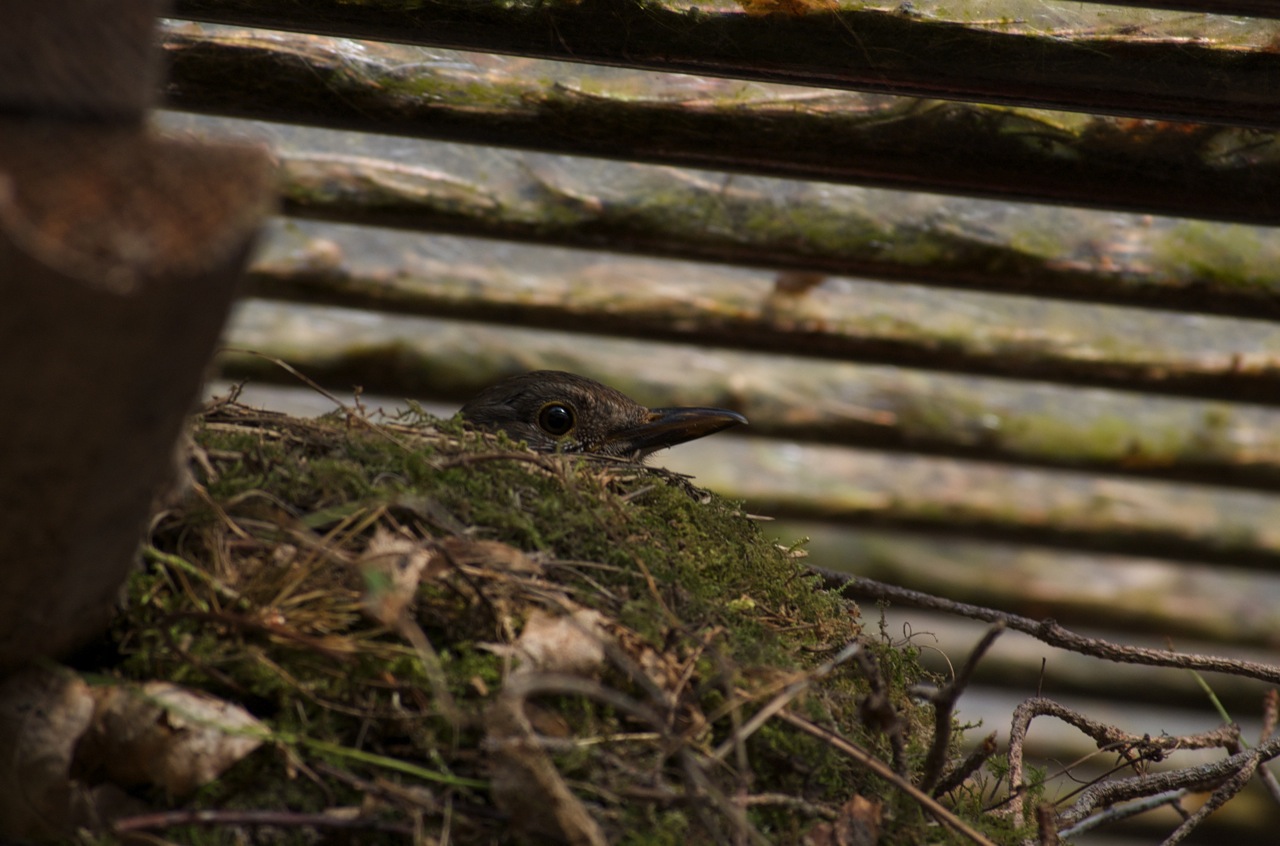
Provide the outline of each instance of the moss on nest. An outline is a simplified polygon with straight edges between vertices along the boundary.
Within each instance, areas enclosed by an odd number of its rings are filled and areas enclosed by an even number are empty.
[[[132,679],[166,678],[241,702],[272,726],[273,740],[192,799],[193,807],[311,810],[360,805],[375,823],[359,830],[358,842],[401,842],[415,820],[459,844],[590,838],[592,831],[615,843],[720,843],[752,828],[768,843],[796,843],[857,795],[884,800],[882,843],[950,842],[955,837],[910,800],[837,749],[777,719],[767,720],[742,741],[743,726],[788,686],[809,678],[810,686],[786,707],[892,762],[895,754],[884,719],[864,721],[871,665],[897,715],[898,757],[909,780],[918,774],[932,738],[932,711],[906,695],[924,677],[911,649],[889,645],[883,635],[864,640],[869,662],[845,664],[820,677],[814,671],[863,634],[856,607],[821,588],[793,550],[776,546],[739,507],[664,471],[613,461],[534,455],[509,442],[416,414],[378,424],[358,414],[305,421],[224,402],[210,406],[195,422],[191,467],[196,481],[180,504],[158,516],[114,636],[122,658],[114,672]],[[603,653],[596,667],[573,674],[529,660],[531,620],[557,620],[589,608]],[[399,613],[390,572],[371,566],[371,547],[390,538],[400,545],[392,557],[401,571],[416,554],[422,567]],[[529,690],[509,714],[499,708],[520,672]],[[216,843],[235,840],[193,830],[168,836]],[[514,778],[532,809],[497,784]],[[311,834],[285,830],[281,842],[310,842]],[[552,820],[523,819],[559,802]]]

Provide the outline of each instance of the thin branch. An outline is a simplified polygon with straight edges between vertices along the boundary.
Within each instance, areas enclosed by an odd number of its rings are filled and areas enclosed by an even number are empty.
[[[1082,820],[1096,808],[1162,792],[1181,789],[1202,790],[1217,787],[1247,766],[1252,766],[1251,760],[1267,761],[1280,755],[1280,738],[1273,738],[1259,747],[1199,766],[1164,773],[1146,774],[1108,783],[1095,785],[1082,793],[1076,804],[1059,815],[1060,824],[1065,828]]]
[[[935,798],[944,795],[958,787],[989,760],[997,752],[996,733],[992,732],[983,739],[981,743],[970,752],[962,762],[944,775],[933,789],[932,794]]]
[[[292,828],[300,830],[317,829],[338,829],[380,831],[405,835],[413,834],[412,826],[364,817],[345,817],[324,813],[256,810],[187,809],[141,814],[117,819],[111,825],[112,832],[118,835],[179,826],[221,826],[225,827],[268,826],[279,829]]]
[[[1057,829],[1054,809],[1052,803],[1043,803],[1037,807],[1036,811],[1039,846],[1060,846],[1060,837]]]
[[[1280,719],[1280,692],[1273,688],[1267,691],[1264,696],[1263,726],[1259,738],[1259,744],[1266,743],[1274,734],[1277,724]],[[1267,767],[1259,767],[1258,772],[1259,778],[1274,801],[1280,805],[1280,783],[1273,772]],[[1239,750],[1230,750],[1234,752]]]
[[[1179,826],[1162,844],[1162,846],[1175,846],[1183,841],[1199,823],[1237,794],[1250,781],[1260,762],[1255,754],[1245,761],[1238,772],[1231,776],[1218,787],[1206,802],[1185,820]]]
[[[1117,806],[1089,817],[1074,825],[1060,828],[1058,832],[1060,838],[1070,840],[1080,835],[1104,825],[1118,822],[1167,805],[1176,805],[1190,792],[1182,789],[1158,793],[1122,806]]]
[[[736,745],[744,742],[770,719],[811,686],[813,682],[825,677],[841,664],[862,651],[862,643],[854,641],[844,648],[831,659],[797,681],[790,684],[763,706],[737,730],[711,753],[711,757],[722,761]]]
[[[937,690],[928,698],[934,708],[935,722],[934,738],[925,762],[919,785],[923,790],[932,791],[937,784],[948,756],[954,708],[959,697],[967,686],[978,663],[1006,627],[1003,622],[997,622],[991,626],[971,652],[965,663],[950,683]]]
[[[1217,672],[1260,680],[1273,684],[1280,684],[1280,665],[1124,645],[1098,638],[1086,637],[1066,629],[1051,619],[1037,620],[981,606],[958,602],[922,592],[887,584],[855,575],[813,567],[814,572],[823,578],[827,586],[846,595],[897,602],[914,607],[940,611],[989,622],[1002,622],[1009,628],[1032,636],[1049,645],[1097,658],[1123,663]]]
[[[860,650],[852,655],[868,682],[869,693],[859,704],[859,715],[864,724],[882,731],[888,739],[892,753],[894,771],[905,779],[907,770],[906,753],[906,742],[904,736],[904,721],[888,697],[887,688],[877,662],[872,654]]]
[[[894,772],[892,768],[865,750],[843,737],[788,710],[779,713],[779,718],[812,736],[830,744],[838,750],[852,758],[914,799],[930,814],[941,823],[980,846],[996,846],[991,840],[961,820],[917,787]]]
[[[1015,708],[1011,727],[1009,753],[1009,775],[1012,792],[1020,790],[1023,784],[1023,750],[1031,721],[1038,716],[1053,716],[1073,726],[1094,740],[1100,749],[1115,748],[1130,765],[1162,760],[1169,752],[1180,749],[1226,748],[1238,740],[1239,728],[1234,725],[1225,725],[1211,731],[1193,735],[1167,736],[1134,735],[1113,726],[1093,720],[1052,700],[1032,697]],[[1014,826],[1022,826],[1024,810],[1021,801],[1013,804]],[[1082,792],[1076,807],[1092,792],[1106,784],[1092,787]],[[1148,789],[1138,794],[1145,796],[1155,791]]]

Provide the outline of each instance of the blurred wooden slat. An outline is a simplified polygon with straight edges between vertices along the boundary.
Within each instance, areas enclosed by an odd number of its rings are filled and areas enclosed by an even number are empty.
[[[837,92],[752,96],[717,90],[683,97],[610,89],[588,76],[577,85],[524,72],[443,67],[352,48],[351,42],[254,31],[189,36],[170,27],[164,41],[170,61],[168,101],[172,107],[321,126],[788,177],[1256,223],[1280,223],[1280,166],[1274,134],[1236,128],[1049,115],[969,104],[871,100]]]
[[[1035,546],[990,543],[953,537],[844,528],[834,524],[780,521],[764,526],[766,533],[785,542],[807,537],[808,561],[819,568],[842,570],[879,581],[939,594],[954,600],[988,606],[1037,619],[1052,618],[1071,628],[1106,628],[1114,639],[1127,639],[1118,633],[1168,639],[1186,652],[1186,641],[1200,641],[1199,652],[1213,652],[1228,643],[1233,651],[1246,646],[1273,652],[1280,647],[1280,576],[1227,568],[1211,564],[1075,552]],[[662,463],[677,470],[685,466],[684,450]],[[1191,679],[1185,679],[1190,689],[1199,690]]]
[[[1250,17],[1275,18],[1280,17],[1280,6],[1272,0],[1080,0],[1085,3],[1095,3],[1100,5],[1129,7],[1137,9],[1160,9],[1193,13]]]
[[[404,267],[394,255],[378,267],[346,260],[340,243],[320,237],[281,254],[255,262],[248,275],[248,291],[261,297],[413,315],[435,316],[655,340],[682,341],[720,347],[915,367],[950,372],[1007,376],[1069,384],[1274,405],[1280,403],[1280,329],[1265,322],[1185,317],[1174,313],[952,292],[946,299],[939,292],[864,281],[852,290],[818,276],[808,290],[788,291],[784,275],[774,281],[689,273],[657,263],[628,262],[615,258],[587,264],[578,271],[535,272],[497,262],[421,261]]]
[[[651,405],[719,405],[736,409],[749,417],[753,434],[853,444],[866,447],[1167,479],[1200,481],[1266,489],[1280,488],[1280,411],[1099,391],[1085,392],[1033,383],[953,376],[893,368],[726,352],[716,354],[714,367],[693,369],[681,365],[682,358],[697,360],[693,348],[672,345],[582,340],[580,336],[451,322],[383,319],[357,312],[270,309],[261,302],[254,307],[254,323],[240,322],[237,345],[284,357],[324,383],[383,392],[402,391],[463,400],[500,378],[530,369],[563,369],[603,378]],[[272,375],[271,367],[237,360],[238,371]],[[627,365],[642,356],[651,366],[640,375]]]
[[[392,0],[354,4],[335,0],[312,0],[301,17],[293,0],[179,0],[176,14],[190,19],[672,71],[950,99],[966,99],[1168,119],[1231,123],[1280,129],[1280,105],[1274,96],[1274,80],[1280,69],[1280,54],[1178,38],[1060,37],[1054,34],[1014,34],[890,11],[859,9],[790,18],[783,16],[752,17],[735,10],[671,9],[655,3],[626,2],[538,3],[517,6],[492,0],[424,0],[409,7]],[[1251,32],[1264,31],[1271,23],[1257,20]]]
[[[0,112],[12,115],[29,115],[140,124],[159,93],[160,58],[152,44],[157,14],[169,4],[161,0],[6,0],[0,16]]]
[[[854,525],[963,536],[1072,549],[1261,568],[1273,573],[1280,565],[1280,501],[1271,496],[1197,486],[1104,478],[1082,473],[1017,469],[977,462],[898,456],[823,445],[789,444],[780,449],[760,439],[720,437],[684,454],[681,467],[709,487],[749,502],[752,512],[782,517],[839,521]]]
[[[943,219],[900,223],[876,211],[873,198],[821,195],[794,196],[738,187],[664,169],[647,169],[632,191],[600,184],[597,194],[556,174],[528,168],[516,181],[470,181],[436,170],[353,156],[283,154],[281,162],[284,211],[305,218],[711,261],[838,274],[909,279],[923,284],[1260,318],[1280,318],[1280,283],[1274,274],[1280,243],[1243,226],[1199,223],[1149,229],[1138,225],[1119,233],[1080,231],[1044,232],[1042,244],[969,232]],[[1071,241],[1094,258],[1063,258]]]

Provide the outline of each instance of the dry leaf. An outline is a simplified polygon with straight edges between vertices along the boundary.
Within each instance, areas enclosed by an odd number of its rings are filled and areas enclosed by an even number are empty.
[[[441,540],[440,545],[452,563],[458,566],[466,566],[503,572],[535,574],[542,574],[543,567],[531,556],[515,547],[501,542],[460,537],[452,537]]]
[[[514,647],[515,653],[524,660],[517,672],[537,670],[586,676],[593,675],[604,662],[604,616],[595,610],[579,609],[566,616],[554,616],[535,609],[530,614]]]
[[[423,575],[433,575],[444,567],[436,552],[422,543],[379,526],[358,563],[364,576],[366,588],[361,605],[370,617],[385,625],[395,625],[414,598]]]

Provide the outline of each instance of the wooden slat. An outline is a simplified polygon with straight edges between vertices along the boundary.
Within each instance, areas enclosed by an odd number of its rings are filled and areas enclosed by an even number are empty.
[[[796,17],[752,17],[733,11],[665,8],[657,4],[619,0],[513,5],[493,0],[427,0],[408,6],[394,0],[360,3],[312,0],[301,17],[294,0],[179,0],[176,13],[185,18],[576,61],[948,99],[965,99],[1177,120],[1232,123],[1280,129],[1280,102],[1273,96],[1280,74],[1280,54],[1179,38],[1074,37],[1009,33],[889,11],[858,9]]]
[[[727,352],[713,354],[685,346],[632,342],[449,321],[383,318],[345,310],[272,307],[259,301],[238,321],[231,345],[280,356],[323,383],[344,390],[355,384],[371,391],[463,400],[504,376],[532,369],[564,369],[606,380],[649,405],[714,405],[737,409],[751,419],[750,434],[823,440],[876,448],[1174,480],[1194,480],[1267,489],[1280,488],[1280,411],[1157,399],[1113,392],[1087,392],[1002,380],[966,378],[899,369]],[[262,359],[233,357],[231,374],[280,379],[290,377]],[[753,486],[753,498],[774,495]],[[643,373],[635,373],[637,360],[646,362]]]
[[[0,111],[7,115],[34,115],[138,125],[155,102],[160,68],[159,56],[154,47],[157,14],[168,5],[160,0],[6,0],[0,11]]]
[[[750,97],[715,86],[680,98],[606,86],[584,79],[592,91],[529,73],[433,67],[425,63],[353,50],[348,43],[295,35],[249,31],[194,37],[170,28],[164,43],[171,62],[167,102],[177,108],[348,129],[798,178],[1266,224],[1280,223],[1280,144],[1272,134],[1227,127],[1052,116],[972,104],[918,103],[822,92]]]
[[[471,181],[434,170],[370,158],[285,153],[282,162],[283,207],[288,214],[307,218],[784,269],[910,280],[921,284],[1268,319],[1280,317],[1279,281],[1274,274],[1280,243],[1245,227],[1217,227],[1202,223],[1173,226],[1132,226],[1116,233],[1113,222],[1071,217],[1032,238],[966,230],[935,214],[922,222],[895,220],[878,208],[874,197],[826,192],[799,195],[747,188],[665,170],[646,171],[627,192],[602,183],[598,192],[531,168],[514,180]]]
[[[956,601],[976,604],[1036,618],[1050,617],[1069,627],[1152,635],[1175,642],[1184,651],[1189,640],[1273,650],[1280,642],[1280,577],[1255,571],[1153,558],[1080,553],[1042,547],[981,542],[953,537],[844,528],[830,523],[777,521],[763,528],[782,541],[807,537],[808,562],[822,568],[841,570],[890,584],[931,592]],[[695,469],[680,450],[661,462],[672,469]],[[1199,689],[1190,678],[1187,692]]]
[[[1119,6],[1140,9],[1159,9],[1183,12],[1247,17],[1276,18],[1280,17],[1280,5],[1273,0],[1081,0],[1081,2],[1109,6]]]
[[[852,289],[823,277],[795,277],[814,287],[789,289],[787,273],[772,282],[762,275],[718,274],[710,268],[669,267],[665,262],[583,258],[580,265],[539,272],[525,266],[516,273],[504,263],[469,260],[371,264],[369,256],[346,256],[345,249],[360,253],[359,230],[314,224],[323,235],[301,244],[291,236],[288,249],[260,259],[249,270],[247,292],[268,298],[410,315],[447,317],[527,327],[670,341],[962,373],[1005,376],[1067,384],[1272,405],[1280,404],[1280,331],[1272,323],[1188,317],[1172,313],[955,292],[946,293],[861,281]]]
[[[822,445],[793,444],[780,451],[763,439],[720,437],[708,439],[682,456],[681,468],[695,475],[700,484],[748,502],[752,513],[807,520],[819,519],[863,526],[1040,545],[1048,547],[1254,567],[1274,572],[1280,567],[1280,502],[1273,496],[1177,484],[1101,478],[1090,474],[1016,469],[977,462],[897,456]]]

